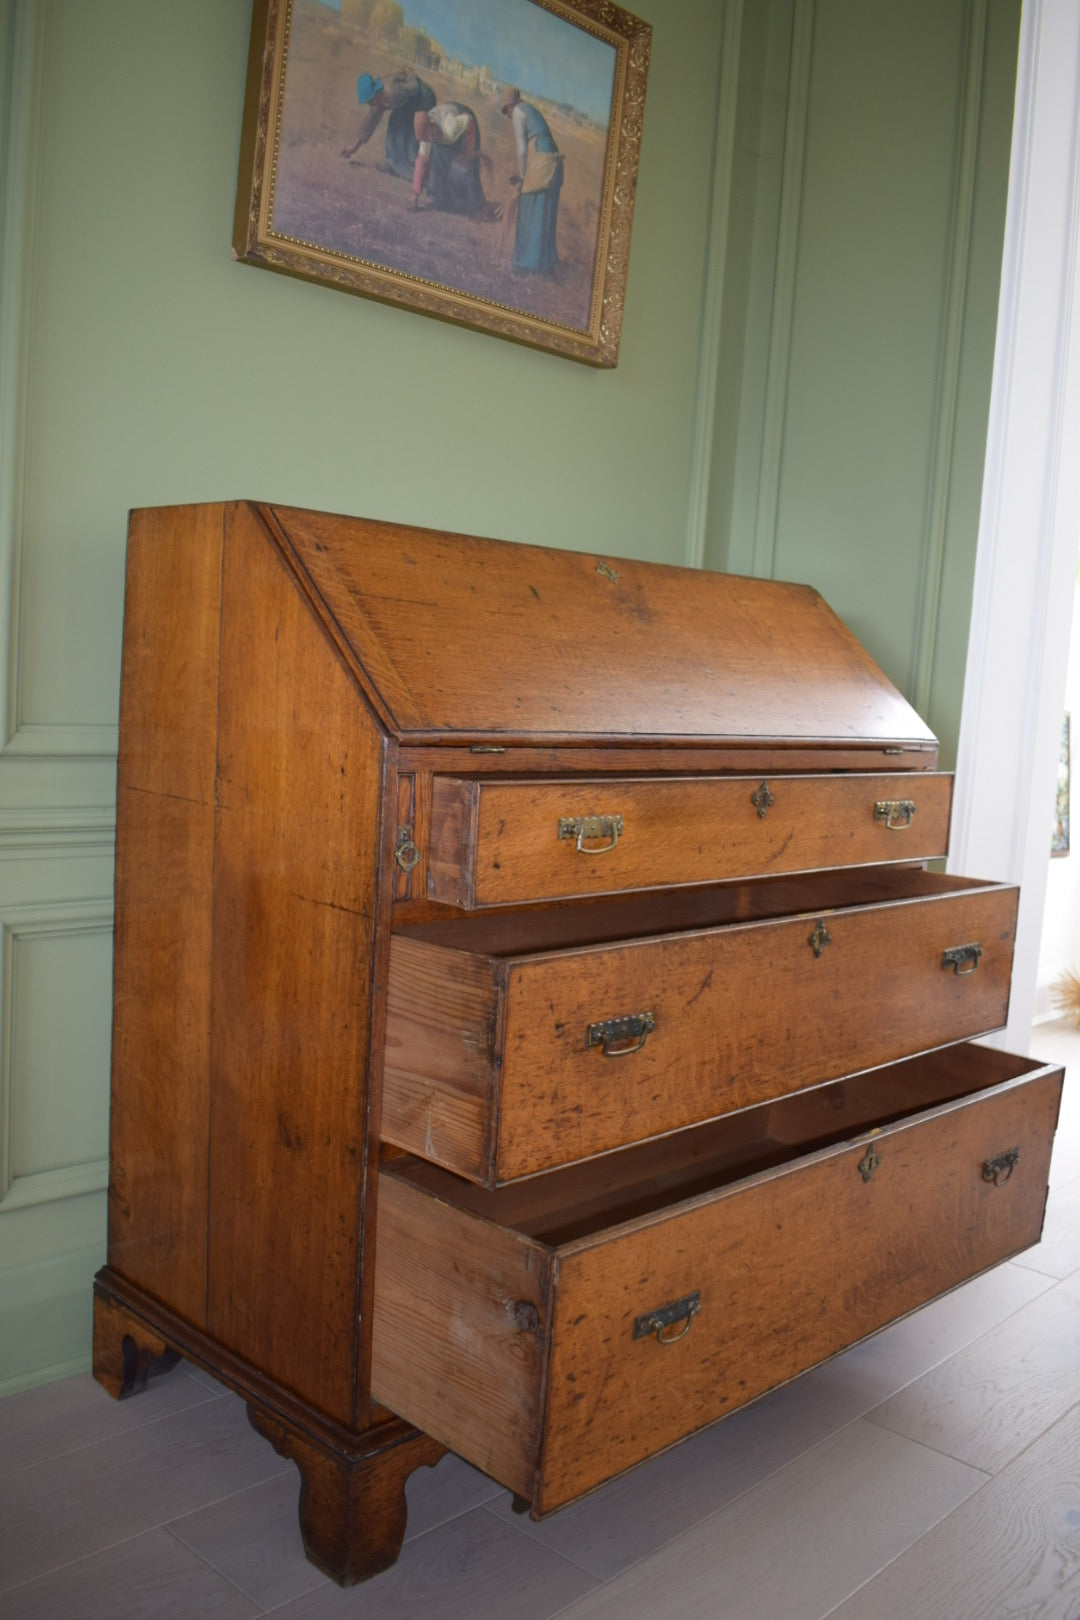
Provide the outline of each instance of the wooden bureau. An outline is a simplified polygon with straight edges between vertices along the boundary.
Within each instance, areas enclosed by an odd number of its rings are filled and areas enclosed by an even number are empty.
[[[968,1042],[1006,1023],[1018,891],[928,869],[947,850],[951,792],[933,736],[812,589],[516,545],[245,502],[134,512],[129,537],[119,764],[109,1255],[95,1286],[95,1376],[118,1397],[182,1354],[241,1393],[258,1429],[300,1468],[302,1532],[310,1558],[344,1584],[375,1574],[398,1557],[408,1474],[452,1448],[501,1482],[536,1516],[551,1511],[1039,1239],[1062,1071]]]

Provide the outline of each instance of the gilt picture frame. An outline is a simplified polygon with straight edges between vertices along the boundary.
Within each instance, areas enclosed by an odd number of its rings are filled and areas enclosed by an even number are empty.
[[[607,0],[254,0],[233,248],[234,258],[456,322],[602,367],[616,366],[620,344],[651,43],[651,27]]]

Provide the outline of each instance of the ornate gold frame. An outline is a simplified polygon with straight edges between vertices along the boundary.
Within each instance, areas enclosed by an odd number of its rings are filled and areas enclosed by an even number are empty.
[[[255,0],[248,68],[233,245],[236,259],[419,311],[603,367],[617,365],[628,269],[631,230],[651,45],[652,27],[607,0],[528,0],[607,42],[615,49],[616,62],[588,323],[582,328],[566,326],[463,291],[275,231],[273,220],[282,113],[294,0]]]

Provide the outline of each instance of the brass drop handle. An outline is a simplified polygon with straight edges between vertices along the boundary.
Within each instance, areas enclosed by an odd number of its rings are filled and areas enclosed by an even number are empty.
[[[399,827],[395,845],[394,858],[397,864],[403,872],[408,873],[412,871],[421,859],[420,853],[413,839],[411,826],[406,826]]]
[[[983,1162],[982,1167],[982,1179],[998,1187],[1002,1186],[1010,1179],[1020,1156],[1020,1148],[1017,1146]]]
[[[676,1343],[688,1333],[694,1318],[701,1311],[700,1292],[695,1292],[689,1295],[637,1317],[634,1324],[633,1333],[634,1340],[655,1336],[659,1343],[666,1346]],[[678,1330],[674,1332],[667,1331],[678,1325]]]
[[[642,1050],[648,1035],[654,1031],[656,1026],[654,1013],[644,1012],[639,1014],[624,1016],[596,1022],[586,1026],[586,1048],[600,1047],[605,1057],[613,1058],[631,1055]]]
[[[974,942],[945,949],[942,953],[942,970],[947,969],[951,966],[956,976],[967,976],[977,971],[983,952],[981,945]]]
[[[882,822],[888,830],[903,830],[911,826],[916,809],[915,800],[883,800],[875,802],[873,814],[875,821]]]
[[[623,817],[619,814],[559,818],[558,837],[559,841],[575,839],[577,852],[587,855],[600,855],[614,850],[624,829]],[[600,839],[608,840],[597,847],[586,847],[586,841],[594,841]]]

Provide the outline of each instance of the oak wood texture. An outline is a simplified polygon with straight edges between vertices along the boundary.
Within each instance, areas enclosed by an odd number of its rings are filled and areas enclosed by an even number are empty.
[[[541,548],[280,507],[261,509],[310,587],[312,602],[339,643],[389,730],[403,740],[523,741],[661,739],[667,742],[720,738],[874,744],[933,744],[933,735],[813,589],[801,586]]]
[[[677,1437],[1031,1238],[1039,1157],[1053,1133],[1045,1079],[1020,1059],[961,1046],[838,1081],[835,1075],[1004,1021],[1015,891],[921,871],[947,844],[950,780],[936,774],[936,740],[814,591],[242,502],[133,513],[130,531],[120,743],[109,1263],[95,1286],[95,1375],[119,1395],[179,1352],[245,1397],[259,1429],[302,1470],[304,1535],[312,1558],[344,1584],[387,1566],[402,1539],[406,1476],[453,1443],[543,1512]],[[1026,1120],[1022,1167],[987,1206],[954,1183],[950,1142],[1000,1105]],[[707,1260],[706,1311],[680,1345],[659,1346],[639,1390],[616,1317],[667,1303],[691,1252]],[[930,1132],[918,1163],[895,1152],[868,1184],[834,1197],[830,1179],[873,1130]],[[619,1059],[584,1050],[584,1024],[647,1011],[655,1024],[642,1051]],[[587,856],[554,836],[558,815],[621,813],[625,834],[609,856]],[[940,950],[977,937],[985,955],[969,978],[943,973]],[[891,831],[872,818],[877,799],[915,801],[913,824]],[[713,1286],[735,1294],[739,1342],[720,1340]],[[520,1178],[489,1192],[405,1147],[489,1181]],[[879,1282],[840,1285],[848,1255]],[[819,921],[832,937],[820,959],[809,946]]]
[[[952,781],[950,776],[925,773],[914,781],[904,775],[771,776],[645,780],[498,781],[434,777],[427,895],[440,903],[466,908],[814,870],[936,858],[947,854]],[[623,830],[613,848],[606,837],[584,843],[558,834],[563,819],[622,817]],[[907,800],[915,806],[910,824],[891,827],[875,817],[875,804]],[[773,802],[762,801],[763,815],[752,797],[766,786]]]
[[[133,514],[130,527],[122,671],[118,773],[113,1042],[110,1130],[109,1251],[117,1268],[199,1325],[205,1322],[214,783],[223,508],[206,506],[185,514],[183,545],[174,543],[175,513],[167,509]]]
[[[473,1211],[485,1196],[473,1191],[462,1208],[445,1176],[440,1197],[411,1180],[409,1160],[383,1166],[377,1243],[373,1391],[455,1450],[531,1500],[535,1517],[552,1510],[1032,1242],[1041,1228],[1050,1148],[1060,1095],[1062,1072],[1031,1064],[1026,1075],[841,1143],[800,1154],[795,1147],[776,1165],[646,1215],[551,1245]],[[702,1308],[675,1344],[632,1335],[637,1317],[697,1291]],[[1017,1169],[1001,1187],[982,1178],[982,1162],[1014,1145],[1021,1149]],[[871,1142],[880,1161],[867,1181],[859,1168]],[[504,1446],[494,1457],[490,1437],[494,1425]],[[438,1300],[417,1321],[417,1301]]]
[[[361,1259],[367,1064],[379,819],[380,742],[359,694],[255,520],[241,509],[230,530],[224,565],[215,854],[208,1329],[274,1378],[344,1423],[356,1415],[358,1339],[356,1291]]]
[[[310,1561],[344,1587],[354,1585],[386,1570],[398,1559],[405,1533],[408,1514],[404,1486],[417,1467],[436,1465],[446,1449],[423,1433],[396,1437],[359,1459],[345,1461],[263,1408],[252,1404],[248,1409],[252,1425],[284,1456],[296,1463],[301,1475],[299,1521],[305,1551]]]
[[[875,873],[860,895],[856,876],[844,886],[853,903],[842,909],[809,910],[822,884],[786,884],[775,899],[795,915],[702,928],[708,899],[697,896],[685,906],[686,929],[650,936],[646,904],[605,907],[604,918],[620,937],[616,943],[554,945],[560,919],[573,935],[578,913],[519,914],[503,926],[480,917],[394,935],[391,945],[382,1117],[383,1138],[490,1187],[689,1125],[837,1077],[1002,1027],[1007,1017],[1017,902],[1015,887],[958,885],[925,872]],[[632,1037],[615,1044],[615,1056],[586,1041],[587,1030],[600,1022],[648,1013],[655,1026],[634,1051]],[[942,963],[945,949],[975,942],[983,951],[974,971],[958,974]],[[678,895],[661,907],[669,927],[679,928]],[[810,941],[822,921],[830,937],[817,956]],[[712,903],[722,919],[730,899],[722,890]]]
[[[94,1376],[116,1399],[145,1389],[147,1375],[174,1365],[180,1355],[212,1372],[246,1400],[249,1420],[280,1454],[295,1462],[301,1475],[300,1528],[308,1558],[341,1585],[350,1585],[385,1570],[398,1556],[406,1525],[405,1483],[416,1467],[435,1465],[444,1453],[444,1446],[391,1415],[360,1433],[328,1420],[314,1408],[287,1395],[257,1367],[252,1366],[105,1268],[96,1279],[94,1297]]]

